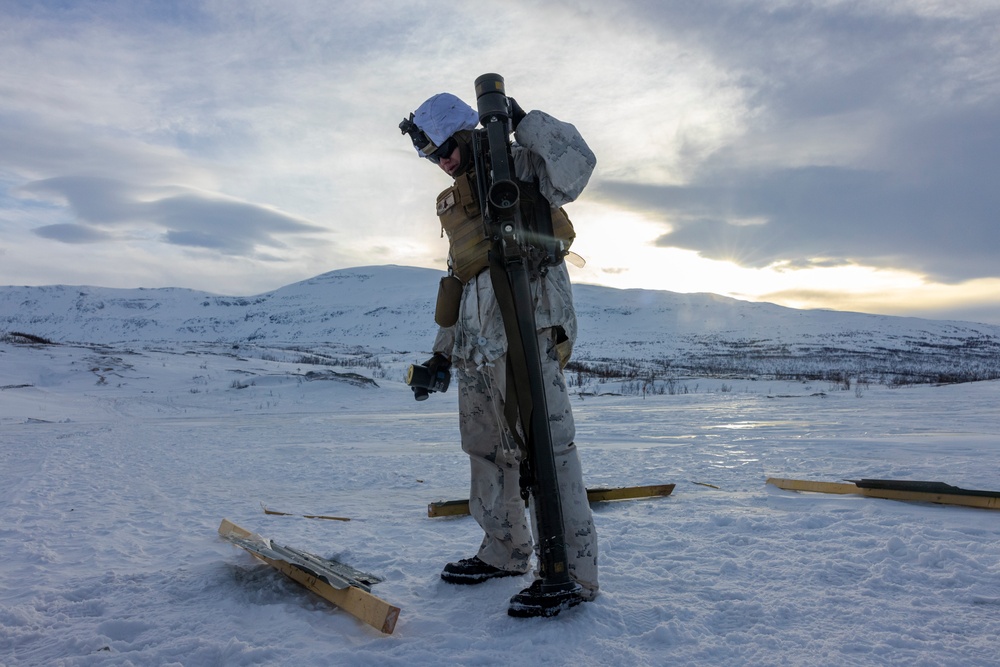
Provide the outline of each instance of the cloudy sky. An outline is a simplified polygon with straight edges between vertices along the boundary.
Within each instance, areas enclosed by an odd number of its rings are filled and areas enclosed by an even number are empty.
[[[1000,99],[1000,4],[995,0],[812,0],[598,0],[483,3],[407,1],[334,3],[317,0],[95,1],[0,0],[0,285],[82,284],[115,287],[186,287],[229,295],[254,295],[337,268],[388,263],[442,268],[446,251],[432,203],[450,179],[414,153],[396,125],[426,97],[445,90],[473,101],[473,81],[484,72],[500,72],[517,101],[576,124],[598,156],[598,169],[581,199],[567,208],[579,233],[574,249],[588,264],[571,270],[576,282],[720,294],[789,305],[1000,323]]]

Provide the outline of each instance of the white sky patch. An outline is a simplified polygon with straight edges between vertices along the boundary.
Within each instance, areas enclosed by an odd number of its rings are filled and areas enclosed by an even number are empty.
[[[1000,322],[1000,318],[990,316],[988,311],[1000,290],[1000,280],[987,279],[948,285],[930,281],[920,274],[902,270],[889,270],[854,264],[824,266],[825,258],[813,258],[815,266],[804,269],[779,263],[762,269],[748,269],[731,262],[706,259],[692,251],[653,246],[664,226],[638,213],[624,212],[598,204],[579,204],[572,216],[579,237],[571,249],[586,260],[585,268],[569,267],[575,282],[607,285],[623,289],[662,289],[684,293],[707,292],[751,301],[767,301],[794,308],[824,308],[899,315],[918,313],[922,316],[948,318],[950,313],[961,312],[982,322]]]
[[[968,319],[989,323],[1000,323],[1000,318],[990,312],[1000,289],[1000,280],[991,278],[950,285],[928,282],[919,276],[902,272],[879,271],[862,267],[852,267],[848,269],[816,269],[817,274],[810,276],[808,271],[797,271],[796,274],[806,274],[799,287],[755,295],[756,299],[769,301],[796,308],[823,308],[895,315],[912,315],[942,319]],[[846,278],[841,288],[832,291],[828,285],[835,284],[838,277]]]

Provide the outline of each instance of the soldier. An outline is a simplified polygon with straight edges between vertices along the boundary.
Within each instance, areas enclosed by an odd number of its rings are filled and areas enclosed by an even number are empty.
[[[434,163],[455,180],[453,185],[437,196],[437,212],[449,240],[449,281],[454,287],[452,305],[439,295],[437,319],[440,328],[433,347],[434,357],[426,363],[432,371],[454,369],[458,380],[461,444],[471,461],[470,511],[486,534],[476,555],[445,565],[440,578],[452,584],[476,584],[495,578],[521,575],[529,570],[533,543],[521,494],[522,452],[505,417],[505,393],[508,380],[507,337],[490,274],[487,253],[491,243],[485,236],[477,192],[472,137],[478,122],[477,112],[453,94],[441,93],[426,100],[400,127],[409,134],[419,155]],[[575,426],[563,370],[578,331],[570,283],[564,260],[544,268],[532,266],[530,286],[535,300],[535,317],[567,547],[566,552],[570,577],[580,586],[579,600],[590,601],[598,594],[597,537],[583,481],[579,456],[574,442]],[[540,196],[551,209],[553,235],[562,249],[556,260],[561,260],[573,238],[572,225],[560,207],[574,200],[586,186],[597,160],[574,127],[538,110],[526,113],[511,99],[515,143],[511,146],[516,175],[523,184],[538,183],[523,190],[522,211],[530,229]],[[540,579],[511,599],[510,614],[515,614],[538,597]],[[532,502],[532,528],[537,532]]]

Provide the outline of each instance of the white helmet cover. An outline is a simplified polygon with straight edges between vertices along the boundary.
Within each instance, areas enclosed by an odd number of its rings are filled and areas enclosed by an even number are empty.
[[[414,113],[413,122],[426,134],[428,139],[437,147],[441,146],[456,132],[475,129],[478,123],[478,115],[472,108],[459,98],[449,93],[439,93],[426,100]]]

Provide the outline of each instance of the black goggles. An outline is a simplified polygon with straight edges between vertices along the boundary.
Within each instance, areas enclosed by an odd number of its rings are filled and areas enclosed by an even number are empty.
[[[457,142],[453,137],[449,137],[440,147],[425,156],[429,160],[436,165],[442,160],[448,158],[453,152],[457,146]]]

